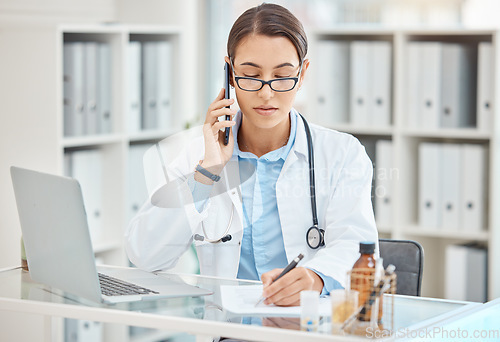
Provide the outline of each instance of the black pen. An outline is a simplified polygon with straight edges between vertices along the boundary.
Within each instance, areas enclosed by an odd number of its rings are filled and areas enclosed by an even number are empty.
[[[303,259],[304,255],[302,253],[300,254],[290,262],[277,278],[273,280],[273,283],[279,279],[297,266],[298,263]],[[267,298],[261,297],[257,303],[256,302],[255,306],[259,305],[262,301],[266,299]]]

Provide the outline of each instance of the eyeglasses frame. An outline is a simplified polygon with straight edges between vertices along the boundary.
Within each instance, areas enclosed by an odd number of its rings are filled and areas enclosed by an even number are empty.
[[[265,81],[261,79],[249,77],[240,76],[236,76],[232,58],[230,58],[230,62],[233,76],[238,87],[239,88],[244,91],[253,92],[260,91],[266,84],[269,85],[270,89],[276,92],[285,92],[292,91],[296,86],[300,78],[303,65],[305,61],[301,61],[298,75],[295,77],[289,77],[272,79],[268,81]],[[281,81],[283,80],[294,80],[294,83],[293,87],[287,90],[277,90],[272,87],[272,82],[277,81]],[[243,89],[239,84],[239,80],[243,79],[257,81],[261,83],[261,87],[257,89],[253,90]]]

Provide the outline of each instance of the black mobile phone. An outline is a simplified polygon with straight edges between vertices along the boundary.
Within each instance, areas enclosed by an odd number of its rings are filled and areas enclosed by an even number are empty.
[[[230,86],[229,82],[230,78],[230,69],[229,65],[226,61],[225,63],[224,70],[224,83],[225,95],[225,99],[229,99],[230,97]],[[225,128],[224,137],[224,142],[223,140],[224,145],[227,145],[229,141],[230,130],[230,126]],[[231,120],[231,116],[226,114],[225,119],[227,120]],[[230,109],[230,106],[225,107]]]

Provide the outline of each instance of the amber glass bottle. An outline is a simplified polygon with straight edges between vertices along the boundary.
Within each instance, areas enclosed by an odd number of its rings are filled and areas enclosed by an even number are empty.
[[[358,301],[359,305],[363,305],[368,297],[372,288],[374,282],[375,266],[375,259],[374,255],[375,247],[375,242],[360,242],[360,246],[359,250],[361,255],[360,256],[353,266],[351,273],[351,289],[359,292],[359,299]],[[371,312],[366,311],[366,315],[360,317],[360,320],[369,320]]]

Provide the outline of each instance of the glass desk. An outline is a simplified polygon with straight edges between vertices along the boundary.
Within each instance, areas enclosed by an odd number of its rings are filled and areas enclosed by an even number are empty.
[[[188,333],[196,336],[197,341],[211,341],[213,337],[220,336],[261,341],[355,341],[368,340],[364,337],[331,335],[329,325],[329,318],[324,318],[318,333],[299,332],[299,318],[283,317],[263,317],[259,316],[247,317],[226,312],[221,306],[220,285],[236,285],[240,286],[255,285],[257,282],[224,279],[194,275],[179,275],[163,272],[158,274],[164,277],[176,279],[214,291],[211,296],[163,299],[111,305],[92,303],[80,299],[75,300],[54,289],[32,281],[28,273],[19,268],[0,271],[0,311],[12,311],[43,315],[105,322]],[[481,304],[394,295],[394,331],[398,332],[424,328],[440,322],[454,322],[455,318],[467,317],[468,312],[473,312]],[[397,338],[407,339],[409,334],[395,334],[395,336],[382,336],[391,339]],[[110,269],[120,269],[115,267],[106,267]]]

